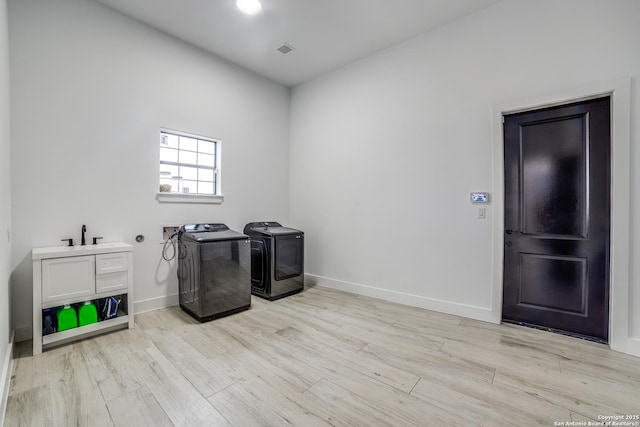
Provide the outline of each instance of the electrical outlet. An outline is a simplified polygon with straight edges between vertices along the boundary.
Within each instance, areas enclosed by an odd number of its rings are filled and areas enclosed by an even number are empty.
[[[179,226],[163,226],[162,229],[163,237],[163,241],[167,240],[168,239],[174,234],[178,232]]]

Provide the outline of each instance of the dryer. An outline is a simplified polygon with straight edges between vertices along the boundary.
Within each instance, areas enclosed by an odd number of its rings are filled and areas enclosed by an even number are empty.
[[[178,231],[178,266],[179,302],[182,309],[201,322],[224,316],[248,309],[251,303],[250,242],[248,236],[230,229],[224,224],[211,223],[183,225]]]
[[[304,278],[304,233],[300,230],[284,227],[277,222],[251,222],[245,226],[244,233],[251,238],[251,292],[255,295],[270,300],[276,300],[302,291]]]

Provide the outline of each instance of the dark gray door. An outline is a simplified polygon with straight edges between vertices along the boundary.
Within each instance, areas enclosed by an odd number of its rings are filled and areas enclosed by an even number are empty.
[[[606,97],[567,105],[505,116],[504,125],[505,178],[505,210],[503,320],[520,322],[608,341],[610,207],[610,99]]]

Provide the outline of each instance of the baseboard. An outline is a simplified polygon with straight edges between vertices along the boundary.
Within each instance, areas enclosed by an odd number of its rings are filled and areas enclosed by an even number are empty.
[[[179,296],[180,295],[176,294],[165,296],[139,301],[134,302],[134,313],[137,314],[158,309],[178,305],[179,303]]]
[[[340,290],[410,306],[418,307],[438,312],[494,323],[496,322],[492,317],[491,309],[482,307],[468,305],[400,292],[329,278],[311,274],[305,274],[305,284],[321,286]]]
[[[11,336],[5,356],[2,371],[0,375],[0,427],[4,425],[5,416],[10,386],[13,363],[13,358],[14,332],[12,332]]]

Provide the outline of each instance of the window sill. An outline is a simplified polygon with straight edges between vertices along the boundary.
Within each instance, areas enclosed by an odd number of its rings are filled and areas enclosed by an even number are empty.
[[[225,198],[221,195],[212,195],[194,194],[172,193],[157,193],[156,199],[161,203],[187,203],[210,204],[221,204]]]

